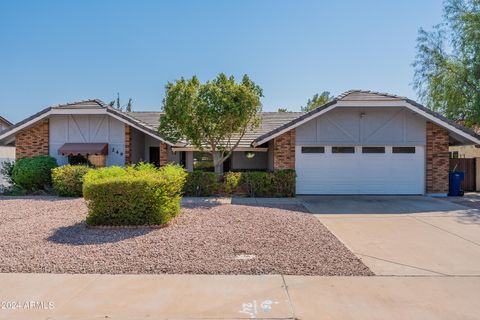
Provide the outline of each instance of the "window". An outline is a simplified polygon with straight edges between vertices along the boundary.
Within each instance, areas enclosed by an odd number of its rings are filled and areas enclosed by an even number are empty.
[[[459,152],[457,151],[452,151],[454,152],[449,152],[449,154],[451,159],[455,159],[459,158]]]
[[[212,172],[214,171],[213,160],[212,156],[210,153],[202,152],[193,152],[193,170],[196,171],[208,171]]]
[[[355,153],[355,147],[342,147],[336,146],[338,147],[333,146],[335,147],[332,147],[332,153]]]
[[[362,147],[362,153],[385,153],[385,147]]]
[[[302,153],[324,153],[325,151],[325,147],[302,147],[301,150]]]
[[[393,147],[392,149],[392,153],[399,153],[408,154],[406,153],[412,154],[410,153],[415,153],[415,147]]]

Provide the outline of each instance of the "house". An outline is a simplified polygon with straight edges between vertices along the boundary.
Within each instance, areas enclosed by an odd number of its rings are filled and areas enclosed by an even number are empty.
[[[12,126],[13,124],[9,121],[8,120],[1,116],[0,117],[0,132]]]
[[[308,113],[266,112],[261,114],[262,121],[259,128],[247,133],[243,138],[238,148],[224,165],[224,171],[235,170],[295,169],[297,174],[297,194],[419,194],[446,195],[448,191],[449,146],[475,145],[480,144],[480,136],[407,98],[389,94],[367,91],[351,90]],[[80,154],[89,157],[98,165],[124,165],[142,161],[151,162],[161,166],[169,162],[181,163],[189,170],[208,169],[212,160],[187,142],[174,144],[156,133],[161,112],[122,112],[108,106],[100,100],[86,100],[47,108],[15,125],[0,135],[0,142],[16,142],[16,159],[37,155],[50,155],[56,157],[59,164],[67,164],[69,156]]]

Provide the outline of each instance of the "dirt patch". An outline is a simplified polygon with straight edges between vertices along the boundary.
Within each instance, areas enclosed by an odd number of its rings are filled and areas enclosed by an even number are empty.
[[[0,201],[0,272],[94,273],[145,273],[240,274],[339,275],[372,275],[371,271],[357,258],[314,217],[306,212],[302,205],[281,205],[277,207],[234,205],[188,205],[182,209],[182,213],[167,228],[103,229],[87,228],[84,221],[87,210],[84,200],[49,197],[2,197]]]

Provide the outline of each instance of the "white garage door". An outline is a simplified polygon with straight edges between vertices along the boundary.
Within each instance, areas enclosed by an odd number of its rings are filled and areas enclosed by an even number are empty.
[[[353,147],[334,147],[328,146],[322,147],[296,146],[296,152],[297,194],[423,194],[425,189],[425,159],[423,146],[407,147],[386,146],[376,147],[357,146]]]

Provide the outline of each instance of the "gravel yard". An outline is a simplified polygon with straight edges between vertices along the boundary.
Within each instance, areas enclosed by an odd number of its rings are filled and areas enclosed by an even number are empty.
[[[88,228],[84,222],[87,209],[84,200],[50,197],[0,197],[0,272],[94,273],[183,273],[206,274],[279,274],[302,275],[372,275],[371,271],[358,259],[315,218],[309,214],[299,205],[284,205],[275,208],[269,207],[234,205],[229,204],[204,206],[190,205],[182,209],[182,213],[167,228],[104,229]]]

